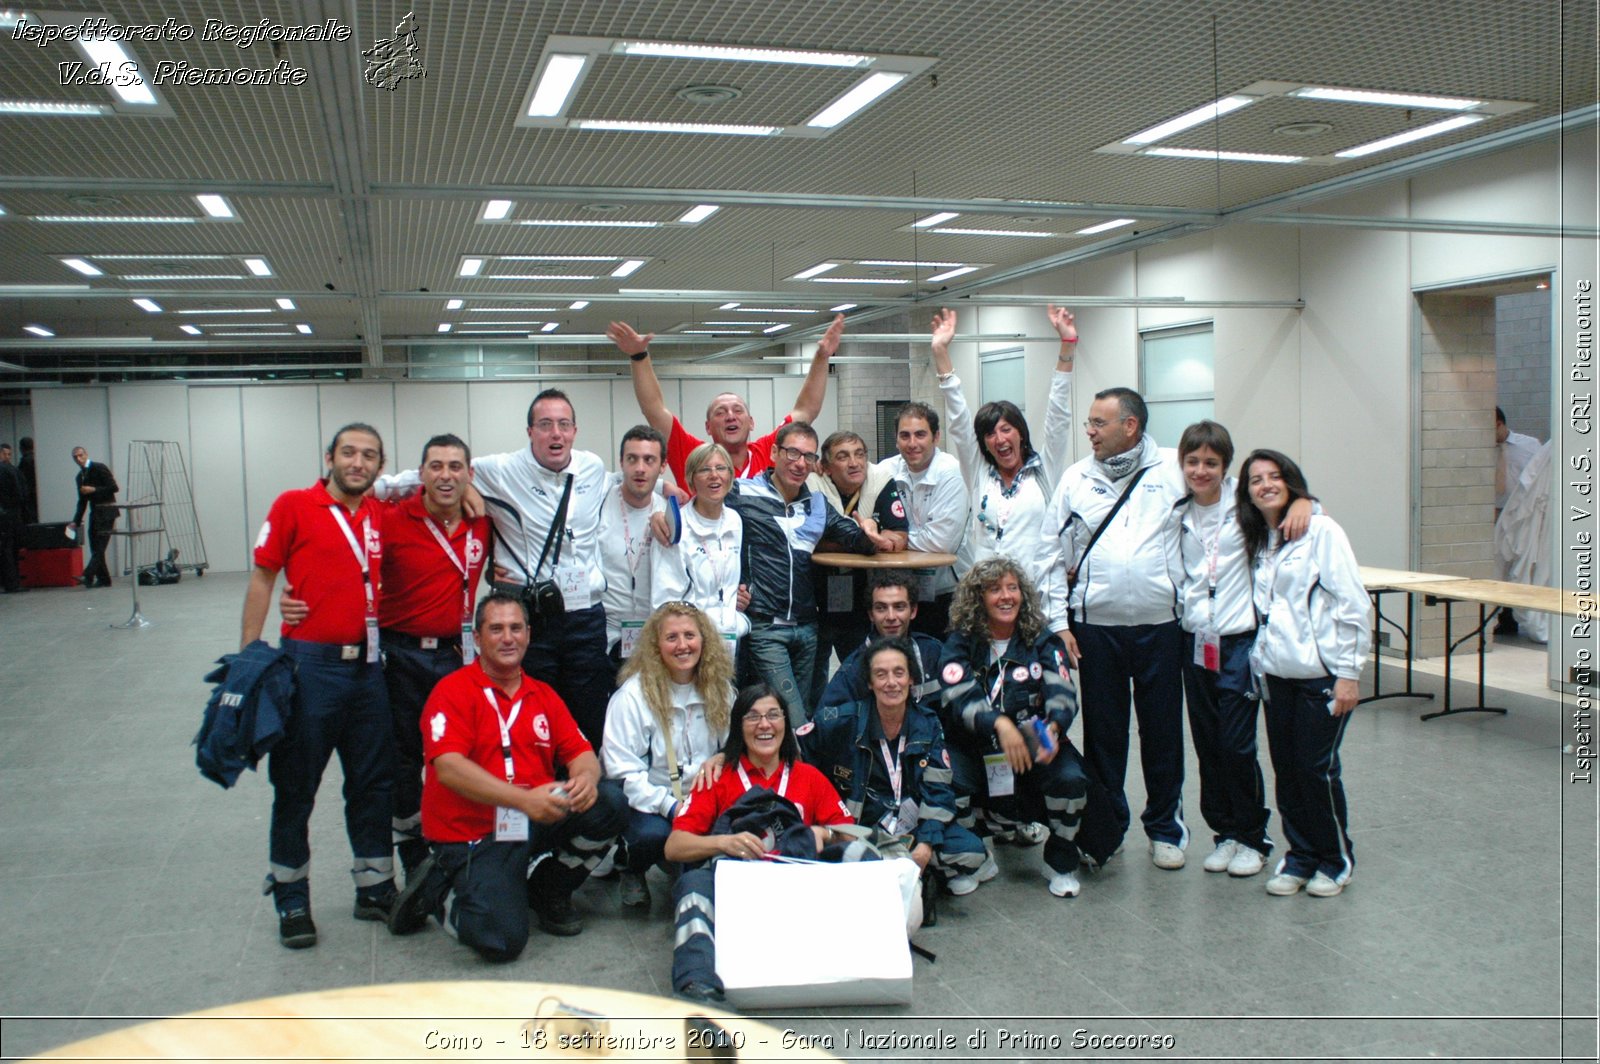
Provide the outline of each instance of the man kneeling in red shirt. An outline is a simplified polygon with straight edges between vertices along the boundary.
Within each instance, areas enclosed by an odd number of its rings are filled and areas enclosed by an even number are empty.
[[[509,961],[519,956],[528,939],[530,907],[547,934],[576,935],[583,929],[570,899],[623,829],[627,811],[618,796],[599,790],[600,763],[564,704],[550,687],[525,675],[520,664],[529,642],[528,614],[519,598],[496,591],[479,602],[474,621],[479,658],[438,682],[420,719],[426,768],[421,807],[423,833],[433,850],[396,901],[388,926],[394,934],[412,934],[432,915],[455,937],[491,961]]]

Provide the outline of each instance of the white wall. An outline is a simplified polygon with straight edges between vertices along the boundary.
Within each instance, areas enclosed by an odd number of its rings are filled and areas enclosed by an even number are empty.
[[[82,443],[94,459],[106,461],[125,485],[127,444],[136,440],[178,441],[191,479],[200,528],[210,567],[218,572],[247,570],[254,537],[273,500],[283,491],[312,484],[323,472],[323,453],[337,428],[356,420],[374,425],[385,440],[388,472],[416,467],[425,439],[444,431],[463,436],[478,454],[525,448],[527,404],[543,385],[524,381],[365,381],[243,385],[163,383],[33,389],[26,424],[34,424],[43,521],[67,521],[75,505],[73,447]],[[700,433],[706,399],[718,392],[732,390],[748,395],[760,432],[773,425],[773,411],[789,412],[804,378],[788,376],[711,376],[662,382],[669,405],[682,412],[689,431]],[[572,397],[579,426],[577,446],[596,451],[612,466],[620,433],[641,420],[627,379],[590,378],[554,382]],[[825,436],[836,422],[831,394],[816,425]]]

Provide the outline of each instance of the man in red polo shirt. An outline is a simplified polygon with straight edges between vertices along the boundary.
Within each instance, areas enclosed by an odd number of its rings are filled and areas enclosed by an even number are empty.
[[[398,855],[408,877],[428,854],[420,829],[422,750],[419,722],[422,709],[435,683],[473,659],[472,611],[488,551],[489,518],[463,516],[463,490],[472,480],[470,449],[458,436],[443,433],[426,442],[418,471],[422,491],[385,504],[379,619],[384,672],[396,746],[392,827]],[[278,605],[286,621],[296,622],[305,618],[305,603],[291,596],[292,587],[287,585]]]
[[[388,927],[397,935],[413,933],[432,915],[457,939],[490,961],[513,961],[527,944],[530,907],[546,933],[576,936],[583,927],[570,899],[610,847],[627,820],[620,792],[599,788],[600,762],[553,688],[529,677],[520,665],[530,637],[527,613],[519,596],[495,590],[478,604],[475,620],[478,658],[439,682],[427,702],[421,723],[426,770],[422,798],[422,828],[433,849],[394,904]]]
[[[282,625],[280,646],[295,659],[297,677],[292,712],[284,736],[269,756],[269,778],[274,788],[266,892],[272,893],[280,922],[280,942],[291,949],[315,946],[317,935],[310,911],[308,826],[321,776],[332,753],[338,751],[343,771],[347,831],[354,856],[355,918],[384,921],[395,897],[391,851],[392,765],[391,726],[379,656],[378,619],[382,549],[380,507],[364,496],[383,466],[383,445],[375,428],[353,423],[338,430],[326,453],[327,477],[310,488],[287,491],[276,499],[258,536],[241,625],[241,647],[260,638],[279,570],[304,597],[307,612],[301,623]]]
[[[690,452],[705,441],[690,435],[666,404],[659,380],[651,364],[648,346],[655,334],[641,335],[625,322],[612,322],[606,334],[630,359],[635,397],[647,422],[668,439],[667,463],[680,487],[688,487],[683,466]],[[753,440],[749,438],[755,423],[744,398],[732,392],[715,395],[707,409],[705,428],[707,434],[729,452],[738,478],[752,478],[769,468],[776,430]],[[780,425],[793,421],[814,422],[821,409],[826,391],[829,361],[838,348],[844,329],[844,316],[838,313],[818,344],[807,375],[790,414],[781,420]]]

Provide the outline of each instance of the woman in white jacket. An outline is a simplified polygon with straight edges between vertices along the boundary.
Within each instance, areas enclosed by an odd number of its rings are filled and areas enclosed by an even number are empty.
[[[682,510],[682,529],[677,542],[667,547],[658,542],[653,545],[652,595],[655,606],[672,601],[686,601],[705,611],[731,645],[749,632],[749,623],[740,600],[742,564],[742,518],[723,502],[734,484],[733,464],[728,452],[720,444],[708,443],[696,447],[685,460],[685,487],[694,495],[693,501]]]
[[[721,748],[727,737],[730,707],[733,699],[733,661],[725,639],[707,615],[687,602],[669,602],[656,609],[644,624],[636,650],[621,669],[621,685],[609,701],[601,753],[607,786],[620,788],[630,810],[622,838],[627,860],[622,866],[621,898],[623,906],[649,906],[650,900],[644,876],[650,866],[661,862],[672,819],[703,763]]]
[[[1260,622],[1250,663],[1261,683],[1270,752],[1276,776],[1276,796],[1289,850],[1266,885],[1268,893],[1285,897],[1303,889],[1317,897],[1339,895],[1355,868],[1338,752],[1349,714],[1359,700],[1358,684],[1369,651],[1368,600],[1349,541],[1338,524],[1324,515],[1313,515],[1307,535],[1285,543],[1276,529],[1290,503],[1310,496],[1304,476],[1295,462],[1279,452],[1257,449],[1243,461],[1237,493],[1237,513],[1254,573],[1254,603]]]

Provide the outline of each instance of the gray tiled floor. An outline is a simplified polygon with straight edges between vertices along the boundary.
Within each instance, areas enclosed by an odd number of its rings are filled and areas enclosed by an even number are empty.
[[[1556,700],[1506,693],[1511,715],[1419,722],[1420,702],[1390,701],[1359,708],[1343,746],[1359,874],[1340,899],[1268,898],[1261,883],[1203,874],[1197,862],[1208,850],[1193,771],[1185,797],[1195,835],[1189,867],[1173,874],[1152,868],[1139,838],[1073,901],[1051,899],[1037,871],[1038,852],[1001,850],[1003,874],[970,898],[945,901],[938,926],[918,936],[938,961],[916,960],[915,1003],[907,1009],[799,1010],[781,1025],[839,1040],[846,1027],[882,1031],[1027,1029],[1061,1037],[1063,1049],[1036,1057],[1120,1055],[1070,1047],[1071,1033],[1175,1035],[1177,1057],[1351,1059],[1594,1056],[1596,791],[1563,782],[1564,709]],[[649,918],[619,912],[613,883],[592,882],[578,894],[589,929],[570,941],[537,936],[519,963],[490,968],[435,931],[395,940],[379,926],[351,921],[337,767],[331,768],[313,824],[314,888],[322,942],[304,953],[279,948],[270,904],[259,896],[270,791],[258,774],[225,793],[196,774],[189,744],[207,691],[199,678],[234,643],[245,578],[225,573],[143,592],[144,612],[159,624],[139,633],[106,628],[130,613],[128,591],[47,590],[0,601],[0,981],[5,1056],[26,1054],[146,1017],[280,994],[363,983],[443,979],[541,979],[660,993],[667,987],[672,934],[662,882]],[[812,933],[819,913],[788,913],[775,934]],[[1134,757],[1128,790],[1136,807],[1143,798]]]

